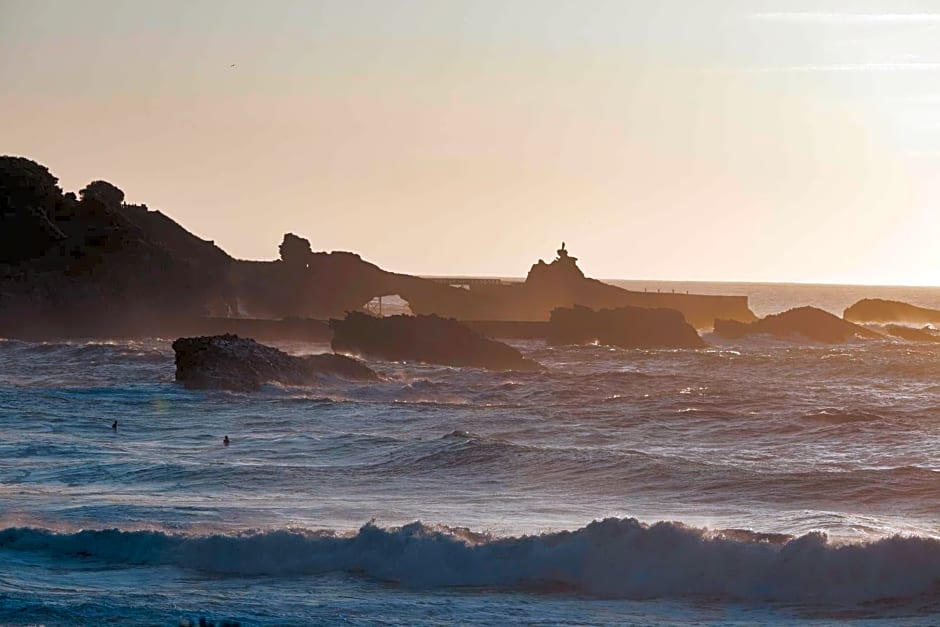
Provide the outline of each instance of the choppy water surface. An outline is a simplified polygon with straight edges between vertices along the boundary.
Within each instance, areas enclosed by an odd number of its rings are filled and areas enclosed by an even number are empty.
[[[940,387],[940,348],[889,341],[839,347],[795,346],[764,340],[735,343],[695,351],[631,351],[604,347],[552,348],[533,342],[517,346],[550,368],[547,373],[499,373],[421,365],[371,363],[386,379],[380,384],[329,383],[310,388],[267,387],[258,394],[186,391],[173,384],[173,353],[167,341],[38,343],[0,342],[0,624],[177,624],[184,617],[267,625],[333,623],[447,624],[456,623],[640,624],[859,621],[934,624],[940,616]],[[292,353],[324,351],[326,346],[284,344]]]

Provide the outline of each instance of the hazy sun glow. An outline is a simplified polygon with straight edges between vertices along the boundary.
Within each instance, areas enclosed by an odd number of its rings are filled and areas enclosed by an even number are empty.
[[[423,1],[157,2],[0,0],[1,153],[27,156],[49,166],[68,191],[103,177],[125,189],[129,200],[160,209],[240,258],[274,258],[284,231],[308,236],[316,249],[351,249],[388,269],[427,274],[523,275],[537,256],[549,257],[563,238],[588,274],[599,277],[921,284],[940,284],[936,170],[940,163],[940,8],[933,2],[724,1],[714,2]]]

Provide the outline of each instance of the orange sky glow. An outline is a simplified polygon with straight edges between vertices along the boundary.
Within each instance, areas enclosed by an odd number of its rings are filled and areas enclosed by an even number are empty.
[[[518,276],[564,241],[589,275],[610,278],[824,282],[940,285],[940,214],[937,210],[940,155],[940,10],[932,2],[721,1],[512,1],[160,2],[0,0],[0,153],[27,156],[48,166],[66,190],[77,190],[93,179],[104,178],[124,189],[130,202],[145,202],[241,258],[274,258],[284,231],[307,236],[316,250],[352,250],[387,269],[422,274]]]

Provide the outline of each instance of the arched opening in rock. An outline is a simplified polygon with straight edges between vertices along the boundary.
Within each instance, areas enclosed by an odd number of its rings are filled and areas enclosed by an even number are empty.
[[[409,302],[403,298],[398,294],[390,294],[377,296],[373,298],[363,306],[363,311],[375,316],[382,317],[404,314],[407,315],[413,315]]]

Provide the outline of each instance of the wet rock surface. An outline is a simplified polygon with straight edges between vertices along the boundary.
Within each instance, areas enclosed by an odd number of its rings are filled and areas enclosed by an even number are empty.
[[[357,360],[341,355],[328,354],[304,356],[292,356],[276,348],[261,344],[251,339],[229,334],[225,335],[178,338],[172,345],[175,352],[176,380],[189,389],[224,389],[238,391],[253,391],[268,383],[278,383],[290,385],[301,385],[311,383],[324,376],[333,376],[346,379],[370,381],[378,379],[376,373]]]

